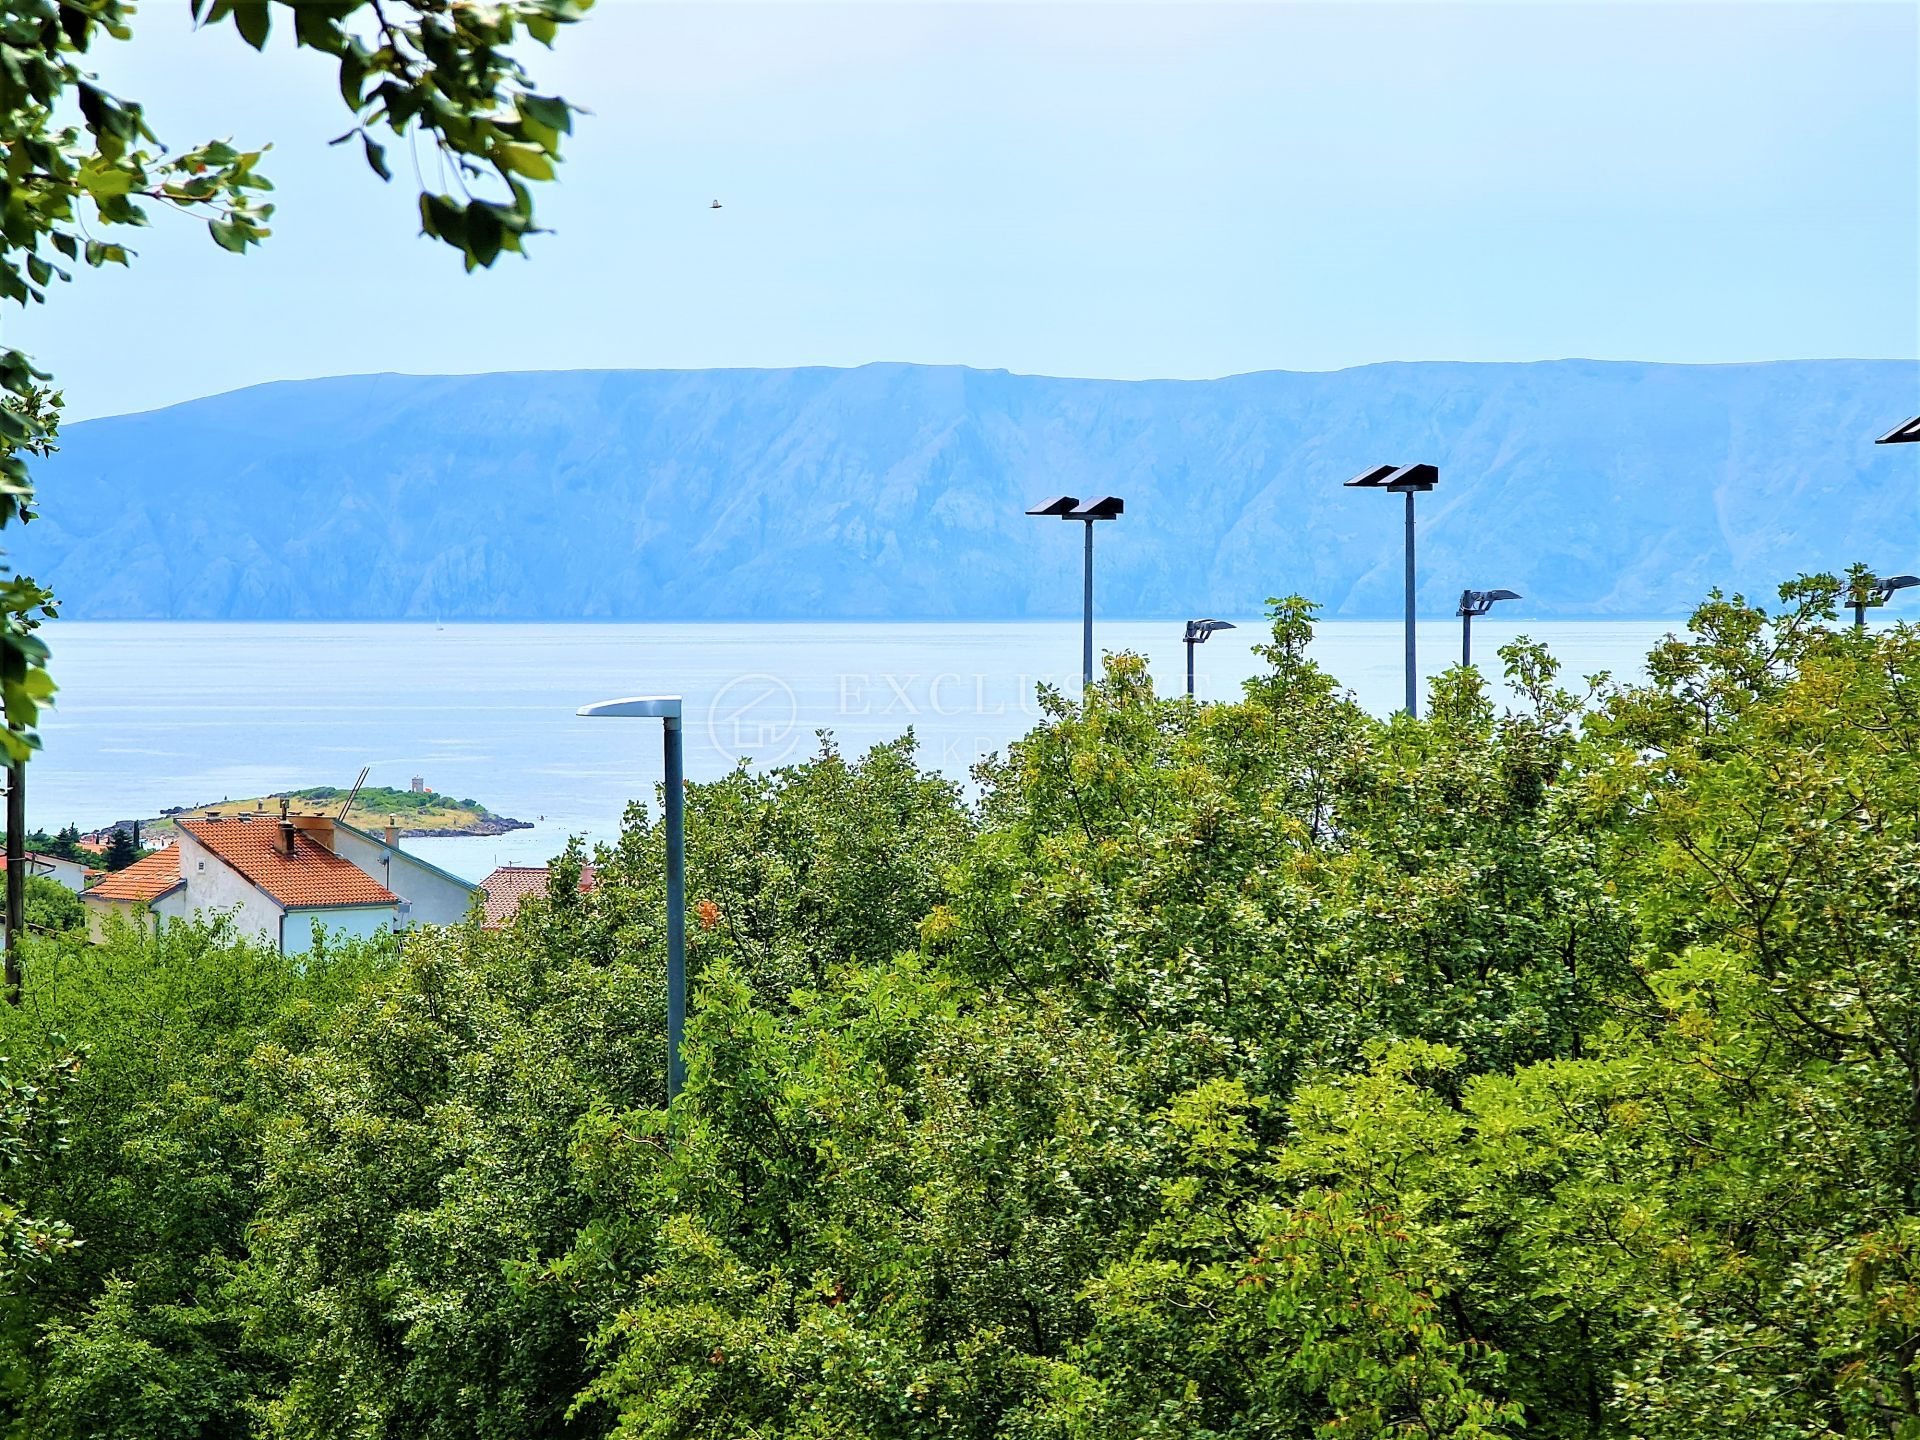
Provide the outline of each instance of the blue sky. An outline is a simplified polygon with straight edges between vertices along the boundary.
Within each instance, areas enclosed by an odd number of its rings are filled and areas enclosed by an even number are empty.
[[[142,238],[134,271],[88,275],[6,329],[66,384],[70,418],[139,409],[265,380],[347,372],[948,362],[1050,374],[1203,377],[1265,368],[1328,369],[1387,359],[1519,360],[1570,356],[1695,361],[1920,355],[1920,9],[1910,4],[918,4],[602,3],[533,66],[540,82],[591,108],[545,208],[532,260],[465,277],[449,252],[418,238],[411,185],[381,186],[354,152],[324,145],[345,126],[325,63],[277,43],[256,57],[227,32],[190,34],[183,3],[143,5],[135,44],[101,55],[101,74],[181,145],[212,135],[272,144],[280,212],[267,249],[243,260],[215,251],[199,225],[164,219]]]

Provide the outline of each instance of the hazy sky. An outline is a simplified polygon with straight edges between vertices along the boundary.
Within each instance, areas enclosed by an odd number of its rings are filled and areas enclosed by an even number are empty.
[[[280,209],[267,249],[241,260],[216,251],[198,224],[162,218],[130,272],[86,273],[42,311],[0,322],[66,385],[72,418],[153,406],[270,379],[350,372],[948,362],[1053,374],[1204,377],[1264,368],[1326,369],[1385,359],[1598,357],[1696,361],[1920,354],[1920,10],[1910,3],[1107,4],[688,4],[609,0],[532,64],[540,84],[590,107],[559,181],[538,197],[550,234],[490,273],[464,276],[452,252],[419,238],[408,166],[383,187],[353,150],[324,145],[346,125],[326,62],[278,43],[256,57],[227,31],[192,35],[183,0],[151,0],[138,15],[136,42],[100,56],[108,86],[143,102],[165,138],[270,141]]]

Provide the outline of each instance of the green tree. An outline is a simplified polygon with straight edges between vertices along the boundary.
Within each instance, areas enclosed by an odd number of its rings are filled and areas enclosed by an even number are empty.
[[[139,854],[134,845],[130,829],[118,827],[111,831],[105,849],[102,863],[105,869],[111,872],[121,871],[136,862]]]
[[[26,840],[26,848],[30,851],[91,865],[98,857],[84,850],[80,844],[80,834],[77,825],[70,823],[51,836],[43,831],[30,831]]]
[[[1541,1435],[1551,1440],[1920,1436],[1920,974],[1920,632],[1836,624],[1841,579],[1792,584],[1775,612],[1717,595],[1650,657],[1645,680],[1568,692],[1539,646],[1506,648],[1507,710],[1471,670],[1437,677],[1426,719],[1370,720],[1306,659],[1310,609],[1278,604],[1268,668],[1233,705],[1159,698],[1136,657],[1118,656],[1082,705],[1049,695],[1041,724],[980,773],[977,804],[918,768],[911,740],[689,788],[692,1006],[686,1092],[664,1113],[661,828],[638,808],[583,894],[577,847],[503,932],[468,924],[409,936],[403,954],[326,947],[298,963],[204,925],[36,951],[24,1007],[0,1019],[8,1075],[64,1075],[69,1147],[28,1106],[0,1166],[29,1240],[0,1314],[0,1413],[18,1434],[708,1440],[1120,1440]]]
[[[30,875],[25,878],[24,917],[28,929],[42,934],[83,932],[87,925],[86,909],[78,894],[56,881],[44,876]]]
[[[152,937],[117,924],[99,947],[71,937],[30,938],[24,1003],[0,1016],[0,1046],[9,1076],[62,1074],[65,1128],[55,1136],[37,1116],[29,1160],[9,1173],[10,1205],[26,1215],[58,1217],[74,1246],[25,1285],[7,1286],[0,1308],[0,1433],[56,1440],[83,1437],[223,1437],[249,1434],[251,1408],[283,1383],[284,1369],[252,1335],[258,1327],[244,1268],[261,1180],[264,1134],[273,1124],[270,1094],[248,1057],[263,1043],[303,1050],[325,1028],[329,1014],[389,963],[387,947],[336,950],[294,961],[218,926],[174,924]]]

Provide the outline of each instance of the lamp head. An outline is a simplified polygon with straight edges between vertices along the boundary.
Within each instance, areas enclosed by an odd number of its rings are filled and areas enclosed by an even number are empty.
[[[1348,487],[1383,488],[1393,493],[1422,492],[1429,491],[1437,485],[1439,477],[1437,467],[1431,464],[1399,465],[1378,465],[1343,483]]]
[[[1211,619],[1199,619],[1186,622],[1184,643],[1192,644],[1205,643],[1212,633],[1221,630],[1236,628],[1232,623]]]
[[[1079,503],[1075,496],[1061,496],[1047,500],[1025,512],[1029,516],[1067,517]]]
[[[1437,467],[1431,464],[1415,464],[1402,467],[1387,476],[1381,483],[1381,487],[1393,493],[1420,492],[1430,491],[1437,485],[1439,477]]]
[[[680,719],[682,711],[682,696],[646,696],[603,701],[580,707],[576,712],[576,716],[591,717]]]
[[[1067,512],[1066,518],[1085,520],[1113,520],[1124,512],[1124,502],[1120,497],[1102,496],[1087,500]]]
[[[1378,486],[1399,467],[1392,465],[1378,465],[1343,483],[1347,487],[1373,488]]]
[[[1467,589],[1462,592],[1456,616],[1481,616],[1489,613],[1494,603],[1503,600],[1515,600],[1524,598],[1516,592],[1504,589],[1485,591]]]
[[[1883,601],[1895,591],[1920,584],[1920,577],[1903,574],[1877,579],[1872,586],[1874,591]]]
[[[1875,444],[1920,443],[1920,417],[1916,417],[1903,423],[1876,440]]]

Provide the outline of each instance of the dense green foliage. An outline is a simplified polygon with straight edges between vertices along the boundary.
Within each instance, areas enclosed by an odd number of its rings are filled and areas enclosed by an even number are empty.
[[[483,816],[490,812],[473,799],[456,799],[428,789],[416,791],[384,786],[369,786],[359,790],[355,803],[357,811],[367,814],[376,814],[443,809],[471,811]],[[351,792],[330,785],[291,792],[289,797],[296,801],[310,801],[320,803],[343,802]]]
[[[31,931],[43,934],[85,931],[86,926],[86,909],[78,894],[55,880],[39,875],[28,875],[24,881],[23,921]]]
[[[1126,1437],[1920,1437],[1920,631],[1835,624],[1838,581],[1793,585],[1779,615],[1716,597],[1651,658],[1648,682],[1567,692],[1537,647],[1505,652],[1520,707],[1500,714],[1474,672],[1441,676],[1424,721],[1369,719],[1306,659],[1307,607],[1278,606],[1267,670],[1230,706],[1157,698],[1138,660],[1118,656],[1083,707],[1051,696],[1042,724],[981,773],[977,804],[916,768],[911,741],[689,788],[692,1013],[687,1092],[662,1113],[662,834],[638,810],[583,896],[571,854],[516,921],[290,961],[202,928],[34,950],[22,1010],[0,1017],[0,1051],[45,1087],[11,1092],[0,1125],[0,1210],[12,1265],[0,1338],[0,1416],[31,1437],[578,1437],[582,1440],[1122,1440]]]

